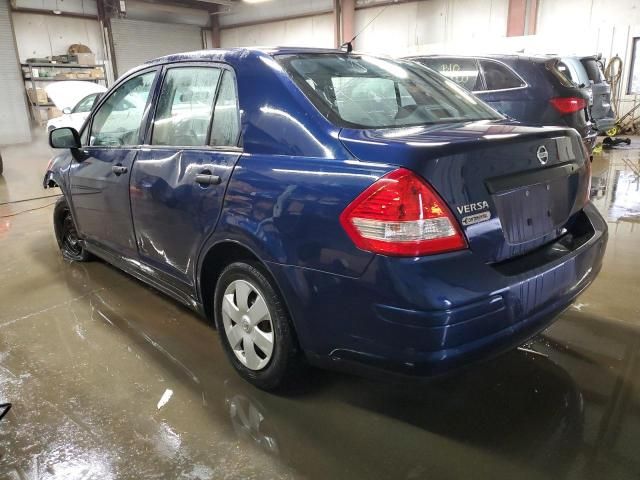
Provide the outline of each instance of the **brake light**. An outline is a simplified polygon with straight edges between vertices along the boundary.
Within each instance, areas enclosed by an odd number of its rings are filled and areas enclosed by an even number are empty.
[[[455,218],[439,195],[423,180],[407,169],[400,168],[381,178],[359,195],[343,212],[340,217],[341,225],[358,248],[376,253],[395,256],[419,256],[458,250],[466,248],[467,244]]]
[[[563,115],[573,113],[581,110],[585,108],[587,104],[585,99],[578,97],[556,97],[549,100],[551,104],[557,111]]]

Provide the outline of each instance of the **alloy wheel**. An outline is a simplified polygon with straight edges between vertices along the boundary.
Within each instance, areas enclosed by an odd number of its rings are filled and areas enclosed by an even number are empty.
[[[222,307],[222,317],[225,334],[236,357],[246,368],[256,371],[265,368],[271,359],[274,347],[274,333],[271,315],[263,296],[257,288],[246,280],[235,280],[228,285],[223,296]]]

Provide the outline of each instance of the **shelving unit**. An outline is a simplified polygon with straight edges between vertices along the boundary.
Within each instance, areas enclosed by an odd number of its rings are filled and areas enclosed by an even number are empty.
[[[104,65],[91,65],[48,63],[22,63],[22,68],[25,85],[25,94],[30,107],[31,117],[35,123],[42,125],[47,122],[42,118],[41,109],[55,107],[53,103],[41,101],[38,97],[38,85],[45,83],[64,81],[79,81],[102,82],[108,87]],[[97,77],[93,75],[98,68],[103,73]],[[33,92],[33,98],[29,96],[29,87]],[[60,78],[61,75],[69,76],[69,78]],[[82,75],[81,78],[75,78],[78,74]]]

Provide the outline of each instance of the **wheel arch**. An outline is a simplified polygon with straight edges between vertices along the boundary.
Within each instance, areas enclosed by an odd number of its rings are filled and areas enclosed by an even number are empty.
[[[269,267],[268,263],[264,262],[251,248],[236,240],[222,240],[211,245],[201,257],[199,272],[197,278],[197,293],[202,305],[203,311],[208,319],[214,320],[213,301],[215,288],[220,275],[226,266],[236,261],[247,260],[256,263],[266,272],[274,287],[284,303],[293,324],[294,331],[296,331],[293,315],[286,299],[275,276]]]

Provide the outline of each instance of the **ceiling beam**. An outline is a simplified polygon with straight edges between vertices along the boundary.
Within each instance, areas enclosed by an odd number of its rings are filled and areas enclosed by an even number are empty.
[[[212,2],[201,0],[136,0],[143,3],[159,5],[167,5],[198,9],[210,12],[218,12],[219,5],[225,6],[229,6],[239,2],[237,2],[230,0],[219,0]]]

